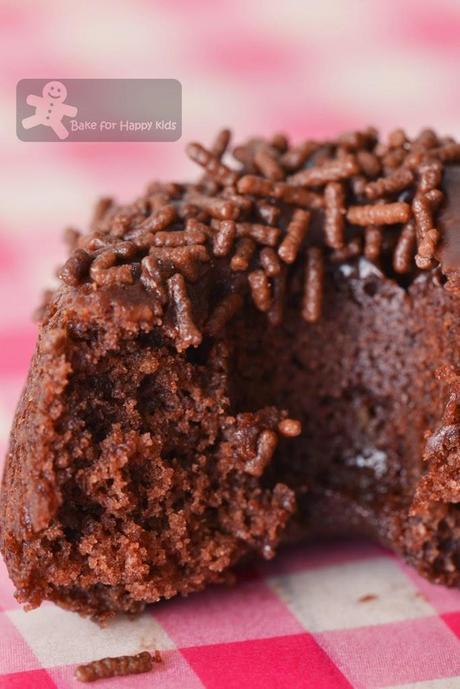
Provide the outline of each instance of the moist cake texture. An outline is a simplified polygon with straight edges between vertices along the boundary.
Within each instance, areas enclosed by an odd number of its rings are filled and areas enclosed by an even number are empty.
[[[233,565],[249,556],[273,557],[280,542],[339,534],[365,534],[391,547],[432,581],[457,586],[460,581],[460,310],[459,305],[460,145],[427,129],[412,140],[400,129],[383,139],[371,128],[325,141],[308,140],[294,147],[283,135],[253,139],[233,149],[233,162],[227,161],[230,135],[223,129],[210,148],[190,143],[186,152],[203,170],[197,183],[151,183],[143,196],[124,206],[105,198],[98,203],[89,232],[69,231],[70,256],[60,271],[61,284],[41,306],[38,343],[13,425],[2,490],[0,545],[20,602],[34,608],[45,599],[101,620],[118,611],[135,612],[150,603],[230,579]]]

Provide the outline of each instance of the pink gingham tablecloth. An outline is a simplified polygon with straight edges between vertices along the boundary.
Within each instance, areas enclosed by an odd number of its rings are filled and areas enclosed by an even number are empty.
[[[82,686],[73,676],[76,665],[98,658],[161,649],[163,662],[149,674],[98,681],[100,689],[317,689],[403,689],[460,689],[460,592],[429,585],[388,552],[372,544],[355,542],[305,546],[285,551],[274,563],[260,565],[239,575],[238,585],[230,589],[215,587],[203,593],[158,604],[134,620],[121,617],[102,630],[91,622],[48,603],[26,614],[15,602],[5,570],[0,571],[0,689],[75,689]]]

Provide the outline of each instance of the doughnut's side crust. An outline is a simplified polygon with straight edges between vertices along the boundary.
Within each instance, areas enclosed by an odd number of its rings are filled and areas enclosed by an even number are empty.
[[[212,374],[204,377],[201,364],[187,361],[186,352],[177,352],[155,324],[144,293],[136,287],[117,290],[61,289],[48,305],[29,375],[15,418],[3,482],[0,510],[3,516],[0,543],[20,601],[34,607],[45,598],[100,619],[114,611],[137,611],[149,602],[200,589],[206,584],[226,580],[230,567],[252,550],[271,557],[295,505],[294,493],[280,482],[263,485],[263,475],[276,449],[264,445],[276,444],[279,423],[288,415],[272,407],[245,414],[231,414],[226,396],[227,376],[222,342],[210,353]],[[75,397],[79,372],[90,372],[96,386],[98,373],[115,359],[119,368],[125,356],[146,370],[128,373],[137,392],[153,374],[167,381],[177,375],[178,387],[189,390],[183,410],[176,404],[178,427],[183,414],[185,432],[196,430],[196,439],[190,437],[190,454],[183,449],[182,461],[191,463],[183,468],[173,449],[183,437],[162,427],[163,419],[153,420],[150,429],[143,426],[150,412],[135,410],[125,425],[121,414],[101,444],[92,441],[78,416]],[[87,487],[92,504],[79,506],[85,513],[79,520],[67,510],[67,503],[83,485]],[[136,503],[135,492],[148,485],[142,509]],[[128,473],[139,470],[145,462],[145,481]],[[86,334],[97,331],[97,340],[86,346]],[[128,394],[119,406],[135,404]],[[156,392],[161,396],[170,394],[167,386]],[[73,544],[71,532],[78,532],[78,542]],[[161,456],[168,449],[169,465]],[[86,467],[85,453],[93,459]],[[171,393],[168,404],[175,404]]]

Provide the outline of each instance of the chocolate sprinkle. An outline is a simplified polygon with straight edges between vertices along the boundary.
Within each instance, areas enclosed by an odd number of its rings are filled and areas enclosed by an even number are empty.
[[[233,271],[245,271],[248,269],[250,261],[255,250],[256,246],[255,242],[251,239],[247,237],[243,237],[237,241],[235,252],[231,260],[230,266]]]
[[[257,270],[252,272],[248,275],[248,279],[254,303],[260,311],[265,312],[269,310],[272,300],[271,296],[270,285],[264,270]]]
[[[276,225],[279,219],[281,211],[278,207],[266,202],[262,201],[258,201],[255,205],[257,213],[262,221],[272,226]]]
[[[403,223],[408,221],[410,216],[411,210],[409,204],[402,202],[371,205],[351,206],[347,212],[347,219],[352,224],[365,226],[371,224],[383,224],[381,225]]]
[[[304,295],[302,314],[303,318],[308,322],[315,322],[321,317],[324,273],[324,263],[321,249],[317,247],[311,247],[308,251]]]
[[[175,207],[171,205],[166,205],[161,207],[142,224],[139,229],[146,231],[146,230],[155,232],[161,230],[165,230],[176,219],[177,213]]]
[[[150,672],[153,668],[153,663],[161,662],[161,656],[157,650],[153,657],[149,652],[145,651],[135,655],[103,658],[77,667],[75,671],[75,678],[82,682],[92,682],[97,680],[120,676],[126,676]]]
[[[339,182],[330,182],[326,187],[324,192],[325,200],[325,211],[324,228],[326,245],[334,249],[339,249],[343,248],[345,240],[344,234],[345,224],[345,195],[343,187]]]
[[[213,247],[213,252],[215,256],[227,256],[230,252],[233,246],[236,236],[236,224],[232,221],[221,221],[218,230],[214,238]]]
[[[359,168],[355,159],[352,155],[344,158],[325,162],[321,165],[308,168],[288,178],[289,183],[297,186],[318,187],[323,186],[329,182],[339,181],[351,177],[357,173]]]
[[[81,283],[87,274],[92,262],[92,258],[87,252],[82,249],[76,249],[66,262],[59,273],[59,278],[68,285],[75,286]]]
[[[227,149],[231,139],[231,133],[229,129],[222,129],[216,136],[211,148],[211,154],[216,158],[220,160],[223,156]]]
[[[279,181],[284,179],[285,175],[284,171],[270,147],[266,146],[260,146],[257,150],[254,157],[254,162],[259,171],[267,178],[274,181]]]
[[[365,192],[368,199],[373,200],[401,191],[409,187],[412,183],[414,179],[414,174],[410,169],[402,167],[386,177],[382,177],[373,182],[370,182],[366,185]]]
[[[296,205],[302,207],[321,208],[324,204],[322,197],[315,193],[282,182],[274,183],[266,179],[252,175],[245,175],[238,181],[238,192],[245,194],[252,194],[256,196],[268,197],[272,197],[286,203]]]
[[[273,247],[276,246],[282,233],[280,229],[255,223],[236,223],[237,236],[249,236],[257,242],[257,243]]]
[[[312,323],[321,316],[322,290],[329,263],[353,261],[360,256],[383,267],[392,264],[395,273],[416,276],[417,271],[436,267],[442,239],[435,217],[443,202],[441,189],[444,166],[460,161],[460,143],[427,129],[411,140],[401,128],[392,132],[386,141],[379,139],[373,128],[356,132],[348,132],[331,141],[309,140],[294,146],[281,133],[268,140],[254,138],[234,149],[235,169],[222,162],[230,141],[230,130],[221,130],[208,150],[200,143],[189,144],[186,152],[205,172],[196,184],[151,183],[145,196],[126,206],[118,206],[111,198],[102,199],[96,208],[89,237],[72,230],[73,253],[61,270],[59,278],[71,288],[88,281],[97,289],[138,282],[153,295],[153,310],[157,318],[174,318],[181,348],[198,345],[203,337],[192,316],[192,303],[186,283],[199,280],[217,260],[227,262],[231,280],[212,313],[202,315],[200,322],[207,322],[206,331],[217,335],[244,301],[244,292],[250,293],[255,308],[265,313],[272,326],[281,323],[286,285],[290,278],[290,266],[301,260],[305,265],[304,295],[301,310],[303,318]],[[446,287],[451,290],[456,276],[449,273]]]
[[[242,306],[244,302],[244,300],[240,293],[231,293],[224,297],[211,314],[206,325],[206,333],[214,337],[222,331],[224,327],[232,318]]]
[[[191,301],[188,295],[184,278],[181,274],[177,273],[168,280],[168,285],[172,301],[175,305],[176,317],[176,321],[179,332],[180,339],[178,349],[185,349],[191,346],[198,346],[202,340],[202,335],[193,322]]]
[[[383,228],[375,225],[371,225],[366,228],[365,233],[364,256],[370,261],[376,262],[379,259],[383,242]]]
[[[202,166],[207,174],[212,177],[218,182],[224,185],[232,185],[236,182],[238,177],[237,173],[231,170],[221,162],[219,157],[206,149],[201,144],[195,143],[190,143],[187,147],[187,154],[192,160]]]
[[[278,249],[278,254],[283,261],[289,264],[293,263],[296,259],[302,243],[307,231],[310,220],[310,212],[301,209],[297,209],[293,214],[292,218],[288,226],[286,235]]]
[[[416,241],[415,223],[411,219],[404,227],[401,232],[394,252],[393,261],[393,267],[396,272],[401,274],[410,272],[413,262],[413,258]]]
[[[322,142],[314,141],[307,141],[298,146],[288,149],[282,157],[281,162],[287,170],[294,170],[299,168],[308,160],[310,156],[320,148]]]
[[[366,150],[361,150],[356,153],[357,160],[362,171],[366,177],[371,179],[376,177],[380,174],[382,170],[382,166],[380,161],[378,157],[374,154]]]
[[[262,266],[266,273],[268,277],[273,277],[280,274],[281,269],[281,265],[278,256],[273,249],[267,247],[262,249],[259,255],[259,259]]]
[[[130,242],[123,242],[105,250],[96,257],[93,261],[90,268],[90,276],[97,285],[102,286],[106,286],[118,284],[132,284],[134,281],[133,268],[133,264],[116,265],[118,258],[132,259],[136,252],[136,247]]]

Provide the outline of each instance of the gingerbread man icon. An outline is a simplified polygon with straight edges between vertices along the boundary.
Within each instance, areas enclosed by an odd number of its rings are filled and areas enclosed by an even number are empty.
[[[42,96],[32,95],[27,96],[26,101],[28,105],[35,106],[35,114],[23,119],[22,126],[26,129],[30,129],[39,125],[43,125],[52,128],[58,138],[62,140],[68,137],[68,131],[61,121],[64,116],[73,117],[78,113],[78,108],[64,103],[67,96],[67,90],[64,84],[58,81],[50,81],[43,87]]]

